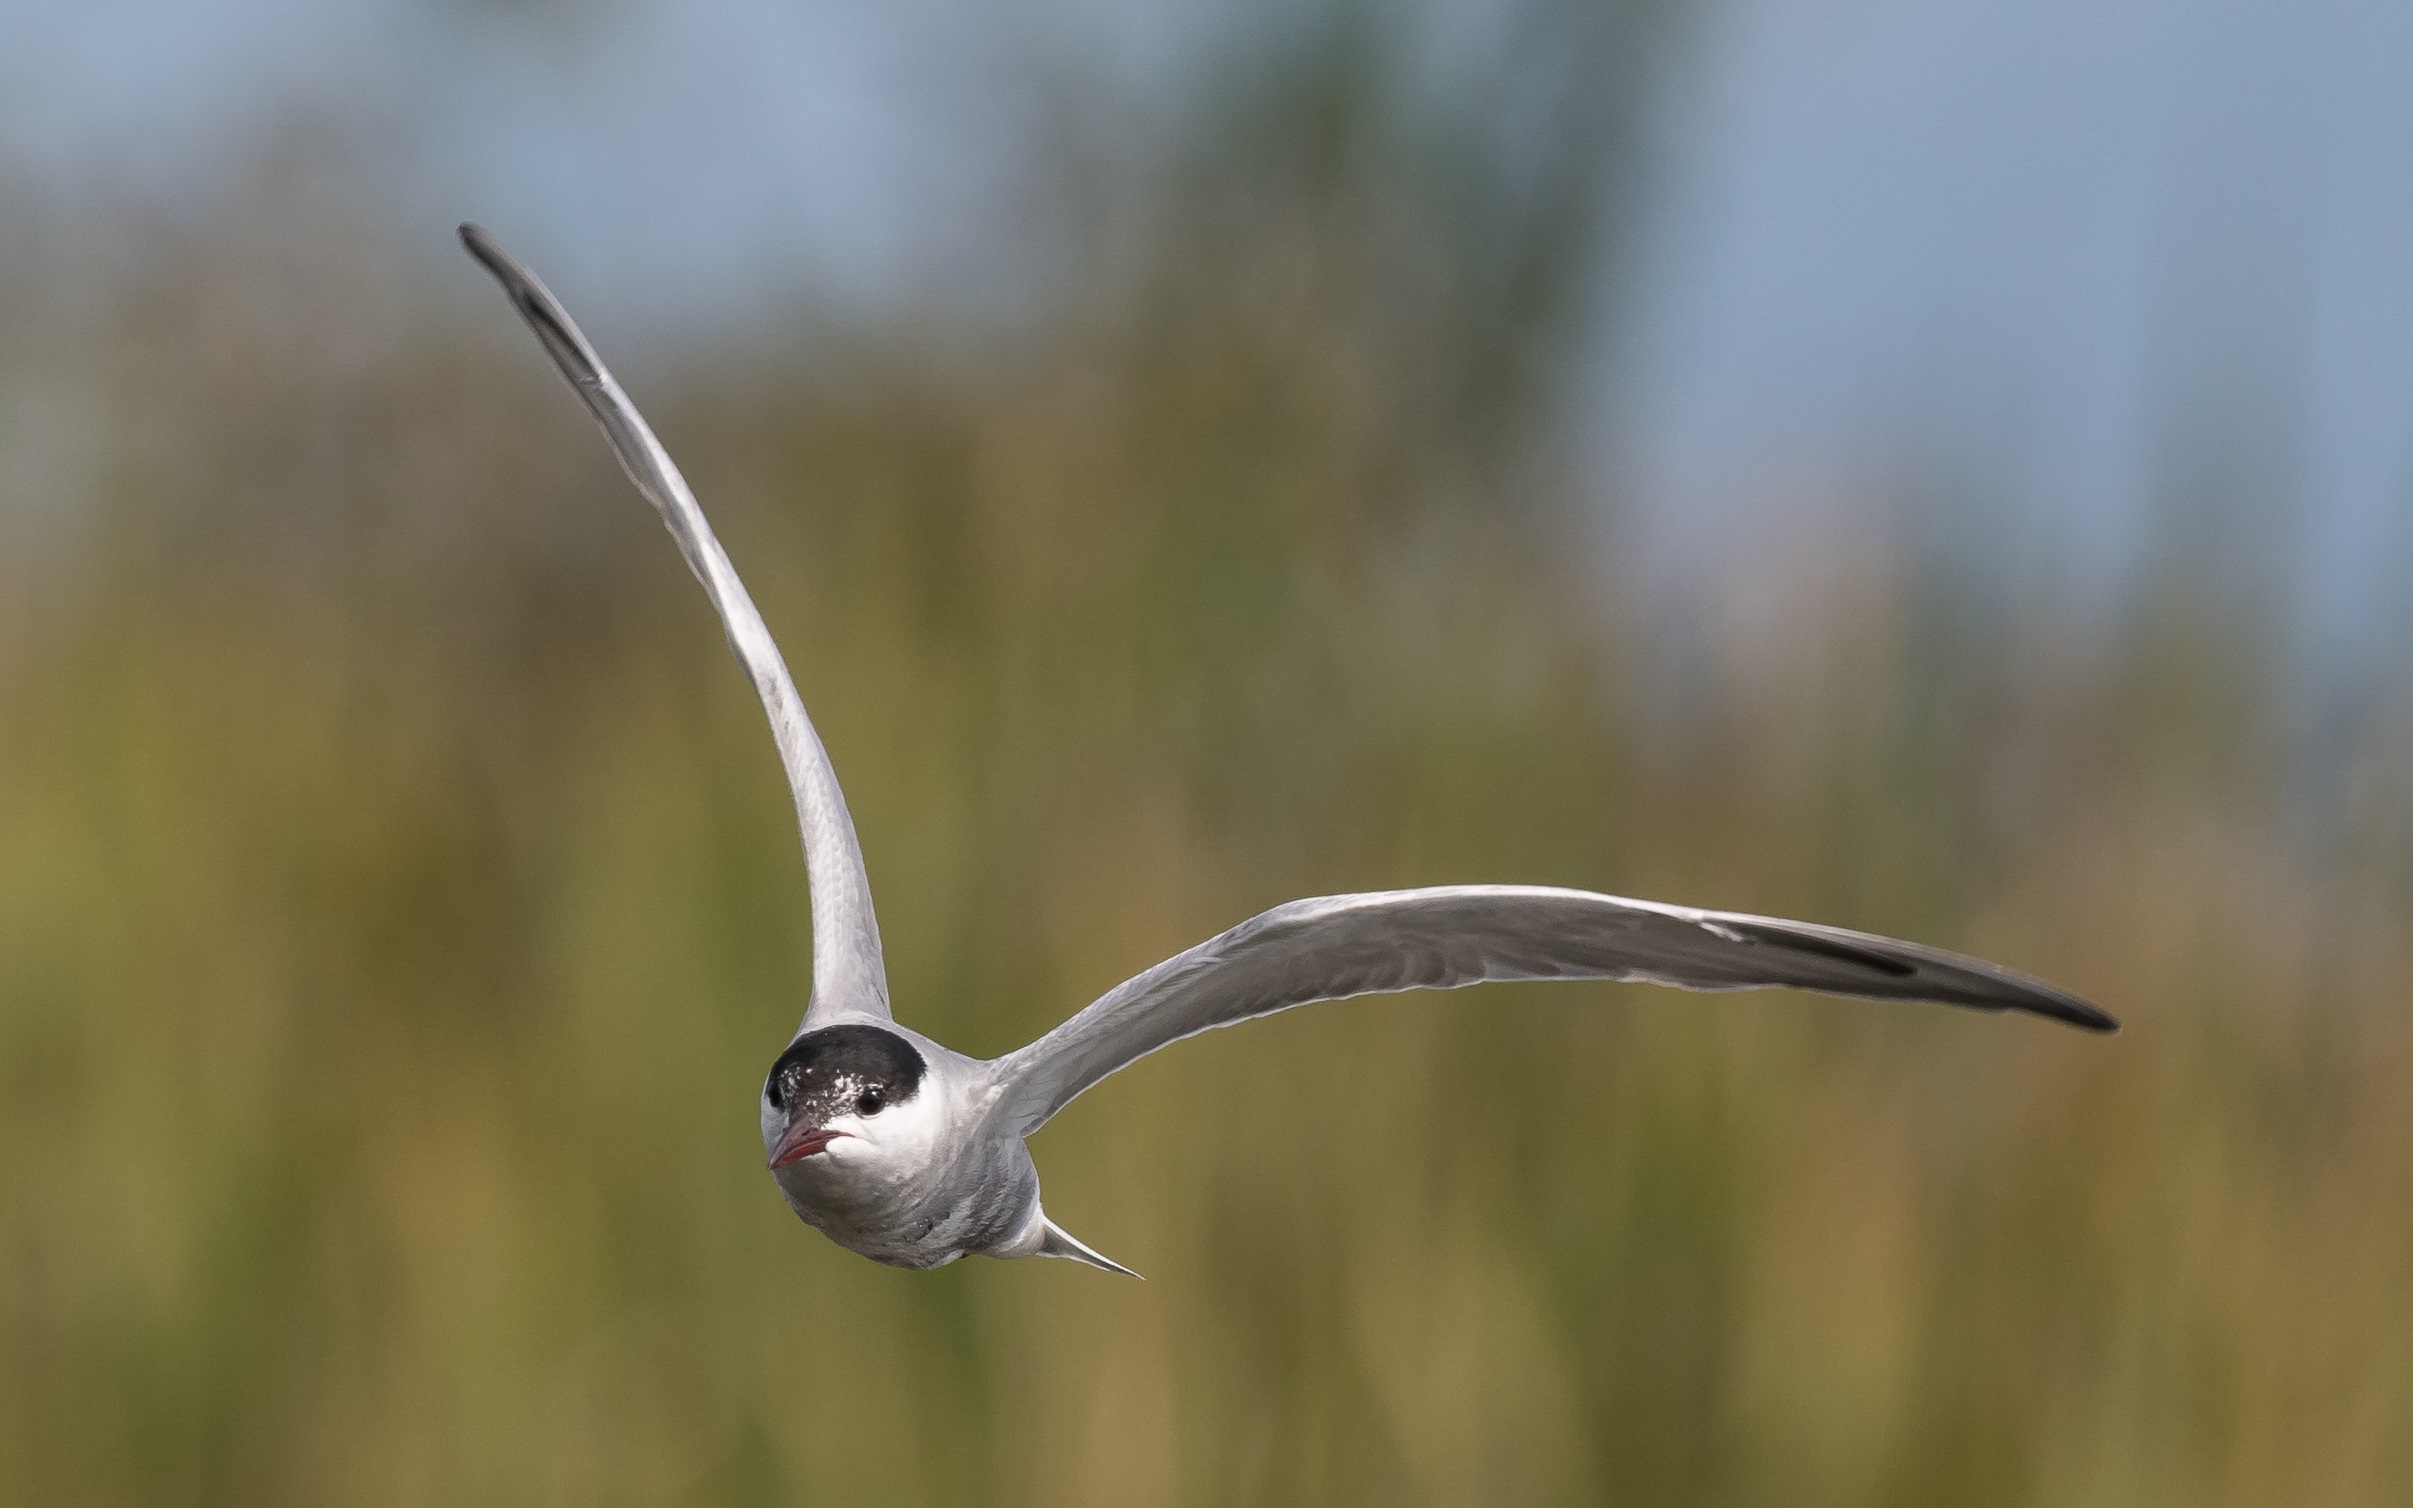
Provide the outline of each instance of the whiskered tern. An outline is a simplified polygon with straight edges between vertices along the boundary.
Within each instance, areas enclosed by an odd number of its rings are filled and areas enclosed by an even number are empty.
[[[563,308],[539,280],[480,227],[461,226],[466,249],[494,275],[599,424],[629,479],[658,512],[719,614],[734,652],[763,701],[793,794],[809,880],[813,949],[812,993],[798,1031],[766,1075],[758,1112],[769,1168],[794,1212],[844,1248],[889,1265],[927,1270],[971,1254],[1002,1258],[1057,1256],[1129,1273],[1060,1229],[1045,1213],[1026,1138],[1085,1090],[1148,1053],[1198,1033],[1318,1001],[1515,980],[1638,980],[1704,992],[1784,986],[1837,995],[2022,1011],[2097,1032],[2117,1031],[2115,1019],[2077,996],[1988,962],[1889,938],[1807,923],[1536,886],[1467,885],[1310,898],[1277,906],[1124,982],[1033,1043],[989,1061],[962,1055],[893,1020],[868,877],[840,785],[774,641],[673,461]]]

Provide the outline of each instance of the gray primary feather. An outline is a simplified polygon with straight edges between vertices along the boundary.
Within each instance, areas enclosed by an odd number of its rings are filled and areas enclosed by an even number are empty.
[[[1036,1042],[992,1062],[1000,1090],[992,1112],[1013,1135],[1028,1135],[1090,1086],[1147,1054],[1191,1035],[1321,1000],[1494,981],[1597,979],[1643,981],[1707,992],[1785,986],[1838,995],[1939,1002],[1992,1011],[2022,1010],[2100,1032],[2118,1029],[2111,1017],[2083,1000],[1991,963],[1902,941],[1808,923],[1688,908],[1559,888],[1486,884],[1312,898],[1277,906],[1126,981]]]
[[[837,778],[772,637],[717,540],[680,471],[559,302],[537,277],[480,227],[464,223],[459,232],[467,250],[495,276],[603,430],[624,472],[659,514],[718,612],[734,654],[753,682],[768,715],[797,810],[809,881],[813,936],[814,986],[801,1031],[852,1015],[887,1020],[891,1015],[876,917],[860,847]]]

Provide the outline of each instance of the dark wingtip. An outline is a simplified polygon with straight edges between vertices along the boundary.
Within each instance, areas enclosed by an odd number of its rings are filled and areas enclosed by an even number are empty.
[[[477,223],[465,221],[458,226],[458,235],[467,252],[501,283],[514,300],[533,316],[543,315],[545,299],[536,292],[540,286],[532,273],[511,254],[496,237]]]
[[[2048,1004],[2032,1004],[2027,1007],[2030,1011],[2090,1032],[2108,1036],[2118,1035],[2122,1031],[2121,1021],[2101,1009],[2075,997],[2055,993]]]
[[[458,224],[457,233],[465,249],[482,264],[499,273],[503,255],[501,248],[490,233],[474,222],[465,221]]]
[[[581,389],[590,388],[603,380],[601,364],[567,314],[533,272],[520,263],[483,226],[464,221],[457,230],[465,249],[496,278],[566,377]]]

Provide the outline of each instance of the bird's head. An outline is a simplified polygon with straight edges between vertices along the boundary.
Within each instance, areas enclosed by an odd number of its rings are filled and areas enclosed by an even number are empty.
[[[927,1065],[922,1053],[898,1033],[870,1024],[843,1024],[799,1036],[772,1066],[763,1090],[762,1125],[770,1167],[783,1178],[823,1170],[870,1170],[885,1162],[913,1157],[929,1139],[930,1106],[923,1091]]]

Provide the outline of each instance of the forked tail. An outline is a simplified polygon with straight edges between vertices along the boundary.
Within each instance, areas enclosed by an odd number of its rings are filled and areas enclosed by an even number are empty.
[[[1074,1260],[1105,1270],[1144,1280],[1140,1274],[1104,1256],[1068,1234],[1042,1214],[1043,1236],[1036,1255]]]

